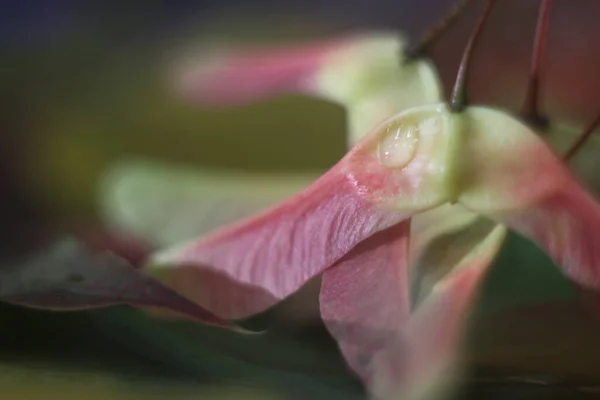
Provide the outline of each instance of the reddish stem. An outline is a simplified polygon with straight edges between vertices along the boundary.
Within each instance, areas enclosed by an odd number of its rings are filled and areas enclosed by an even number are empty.
[[[564,160],[567,161],[573,157],[576,154],[589,138],[594,131],[600,124],[600,113],[594,118],[594,119],[584,130],[581,134],[578,139],[564,155]]]
[[[418,42],[404,49],[404,56],[407,61],[422,57],[441,37],[454,23],[463,12],[466,7],[471,0],[459,0],[452,8],[449,12],[430,29],[425,34]]]
[[[522,110],[522,114],[525,119],[536,125],[545,124],[545,119],[540,115],[539,104],[539,93],[540,73],[543,56],[546,47],[547,35],[550,17],[550,11],[552,0],[541,0],[536,27],[536,31],[530,65],[529,79],[525,98]]]
[[[480,37],[484,26],[496,1],[497,0],[487,0],[486,6],[472,34],[471,35],[463,53],[456,79],[449,103],[450,109],[455,112],[459,112],[463,110],[467,104],[467,88],[466,84],[474,48]]]

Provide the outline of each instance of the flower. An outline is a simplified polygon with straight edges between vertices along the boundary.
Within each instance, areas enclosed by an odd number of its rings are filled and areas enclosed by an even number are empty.
[[[276,53],[229,55],[219,68],[190,67],[180,88],[193,100],[206,104],[236,104],[287,91],[297,91],[335,101],[347,107],[350,151],[336,166],[295,196],[253,218],[158,255],[146,269],[168,285],[226,320],[243,318],[265,310],[303,286],[311,278],[323,273],[320,291],[320,313],[349,364],[374,393],[386,399],[399,393],[415,399],[424,391],[437,391],[453,380],[447,369],[456,362],[456,347],[465,318],[487,267],[501,247],[508,227],[528,236],[544,248],[575,282],[596,288],[597,276],[593,248],[582,251],[572,244],[585,238],[580,223],[588,217],[592,229],[598,229],[598,207],[535,132],[506,113],[488,108],[474,107],[455,115],[443,105],[435,71],[425,60],[401,65],[396,58],[402,42],[382,35],[367,36],[355,42],[330,41],[340,47],[316,46],[312,53],[307,47]],[[467,238],[439,256],[427,257],[433,252],[430,243],[446,231]],[[409,286],[411,275],[421,279],[416,305],[410,305]],[[133,193],[143,169],[129,168],[131,183],[118,188]],[[566,146],[564,131],[552,126],[550,139],[556,138],[556,147]],[[221,222],[244,215],[225,206]],[[266,72],[287,77],[275,85],[263,79]],[[206,193],[187,197],[196,205],[206,201]],[[206,226],[206,215],[198,219],[196,229]],[[577,164],[586,177],[590,165]],[[302,59],[301,55],[312,61],[295,63],[282,61]],[[560,211],[561,217],[553,221],[548,214]],[[239,191],[240,205],[246,201],[245,191]],[[379,126],[365,137],[366,127]],[[395,74],[380,73],[393,66]],[[148,187],[159,182],[155,179],[147,182]],[[266,206],[272,199],[256,202]],[[115,209],[132,209],[119,204]],[[233,182],[228,188],[242,187]]]
[[[158,254],[147,269],[184,295],[226,319],[238,319],[263,311],[300,288],[308,280],[322,272],[321,311],[326,321],[369,321],[368,327],[382,327],[367,335],[360,329],[331,329],[351,366],[362,376],[368,375],[379,354],[390,354],[389,342],[377,338],[382,332],[409,329],[411,317],[407,317],[408,287],[404,272],[408,263],[405,249],[409,239],[409,222],[412,217],[449,203],[454,203],[477,215],[498,222],[482,262],[477,258],[466,266],[461,265],[441,283],[441,288],[453,281],[462,282],[461,276],[479,276],[498,250],[506,226],[530,238],[546,251],[570,278],[584,286],[597,288],[599,279],[593,239],[600,226],[600,209],[558,158],[532,130],[504,112],[484,107],[470,107],[461,114],[452,113],[443,103],[408,109],[387,120],[352,148],[343,159],[303,191],[259,215],[201,238]],[[406,360],[403,352],[404,370],[420,370],[405,364],[426,362],[421,358]],[[467,291],[459,289],[468,298],[477,285],[472,283]],[[443,292],[434,286],[432,302]],[[423,338],[425,331],[419,331],[414,340]],[[356,362],[359,353],[367,361]],[[396,324],[389,315],[396,315]],[[410,340],[405,346],[413,348]]]
[[[238,319],[263,311],[294,292],[315,276],[323,274],[320,297],[321,314],[351,368],[365,381],[375,396],[388,399],[399,395],[413,399],[438,390],[453,380],[446,369],[453,363],[463,321],[485,271],[502,244],[508,228],[528,236],[546,250],[572,280],[597,290],[596,256],[591,243],[598,227],[598,206],[550,149],[531,129],[503,111],[483,107],[468,107],[459,113],[442,103],[435,70],[424,59],[398,60],[399,40],[387,37],[363,37],[259,55],[234,53],[222,54],[219,63],[183,74],[182,90],[189,98],[221,104],[255,100],[277,92],[294,91],[333,100],[347,108],[350,151],[334,167],[294,196],[256,216],[156,255],[146,269],[185,297],[194,301],[209,318]],[[428,259],[428,243],[446,227],[476,226],[481,221],[492,221],[460,248],[456,256]],[[409,299],[409,267],[421,256],[444,276],[420,286],[416,305]],[[125,272],[166,292],[158,283],[130,268]],[[67,280],[67,292],[79,294],[81,279]],[[130,303],[144,307],[165,304],[135,299]],[[83,285],[84,299],[98,287]],[[113,296],[112,287],[93,301]],[[57,288],[64,293],[64,275]],[[128,299],[119,292],[116,303]],[[144,285],[133,293],[148,291]],[[92,283],[104,282],[93,276]]]

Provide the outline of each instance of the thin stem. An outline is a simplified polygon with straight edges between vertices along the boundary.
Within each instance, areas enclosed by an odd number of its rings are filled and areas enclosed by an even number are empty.
[[[522,110],[522,114],[524,118],[534,124],[544,124],[545,120],[540,114],[539,105],[539,98],[540,68],[546,46],[548,28],[550,19],[550,11],[552,0],[541,0],[538,16],[532,54],[531,58],[528,84],[525,98]]]
[[[471,0],[459,0],[446,15],[427,31],[423,37],[417,42],[411,45],[403,50],[405,59],[408,61],[420,58],[438,41],[446,30],[454,24],[454,23],[462,13]]]
[[[467,89],[466,82],[474,48],[480,37],[484,26],[496,1],[497,0],[487,0],[486,6],[464,50],[457,75],[449,103],[450,109],[455,112],[459,112],[463,110],[467,104]]]
[[[594,120],[587,126],[581,134],[578,139],[564,155],[564,160],[567,161],[571,159],[581,148],[589,138],[596,128],[600,126],[600,113],[598,113]]]

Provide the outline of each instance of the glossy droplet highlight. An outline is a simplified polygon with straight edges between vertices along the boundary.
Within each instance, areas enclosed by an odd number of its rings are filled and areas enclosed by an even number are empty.
[[[389,168],[403,168],[414,158],[417,148],[420,134],[418,125],[410,122],[400,121],[394,121],[385,128],[386,131],[379,143],[378,152],[379,159],[382,164]]]

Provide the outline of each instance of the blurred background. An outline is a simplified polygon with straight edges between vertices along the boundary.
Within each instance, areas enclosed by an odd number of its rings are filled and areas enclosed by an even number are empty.
[[[179,52],[216,38],[233,44],[306,40],[363,31],[394,30],[416,39],[453,4],[453,0],[349,0],[343,1],[297,0],[99,1],[1,1],[0,24],[0,194],[0,255],[5,265],[27,256],[46,238],[74,228],[93,229],[103,226],[98,203],[98,185],[107,168],[127,158],[138,157],[201,168],[223,168],[233,171],[318,172],[331,166],[345,151],[344,111],[336,105],[292,95],[225,110],[211,110],[187,104],[169,91],[167,69]],[[191,398],[297,399],[362,398],[360,386],[346,371],[334,345],[318,323],[275,332],[258,342],[208,328],[155,320],[126,308],[60,314],[0,305],[0,399],[74,399],[84,395],[100,399]],[[565,281],[552,271],[553,289],[539,295],[535,276],[512,275],[494,267],[481,305],[491,311],[475,322],[470,342],[473,373],[462,397],[491,399],[600,398],[600,331],[597,320]],[[554,1],[543,82],[543,108],[553,120],[578,127],[592,119],[600,104],[600,27],[600,3],[595,0]],[[501,0],[494,11],[475,57],[470,88],[473,102],[518,110],[523,99],[538,1]],[[483,1],[475,1],[431,53],[449,93],[461,51]],[[514,238],[513,253],[505,253],[498,262],[514,270],[527,261],[551,264],[535,250]]]

